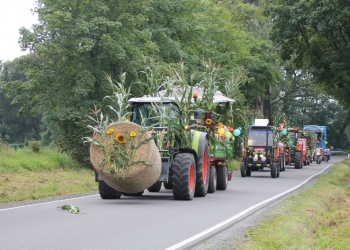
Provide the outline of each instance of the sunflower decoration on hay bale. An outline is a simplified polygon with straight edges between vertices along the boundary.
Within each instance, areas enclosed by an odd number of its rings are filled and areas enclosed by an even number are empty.
[[[94,137],[84,137],[85,143],[91,144],[90,149],[90,160],[94,169],[109,186],[121,192],[128,193],[138,193],[150,187],[159,179],[161,172],[161,158],[153,137],[148,129],[142,127],[134,123],[126,121],[120,121],[124,119],[120,115],[124,109],[123,105],[127,106],[128,92],[119,83],[117,95],[119,102],[111,109],[117,112],[117,121],[110,123],[108,117],[104,117],[102,113],[94,121],[98,123],[98,127],[88,126],[94,130]],[[121,101],[121,96],[124,101],[126,102]]]

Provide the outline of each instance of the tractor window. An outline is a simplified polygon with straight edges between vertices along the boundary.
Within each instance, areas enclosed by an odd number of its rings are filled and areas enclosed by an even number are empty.
[[[273,131],[271,130],[250,130],[248,133],[248,146],[273,146]]]
[[[179,109],[175,104],[171,103],[164,103],[160,104],[152,103],[138,103],[133,105],[132,110],[131,122],[141,125],[151,126],[156,124],[156,126],[164,126],[168,123],[179,123],[179,113],[180,113]]]

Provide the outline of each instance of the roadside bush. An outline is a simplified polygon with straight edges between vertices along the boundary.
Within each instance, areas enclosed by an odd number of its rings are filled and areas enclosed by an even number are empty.
[[[40,141],[28,141],[28,144],[31,149],[34,153],[39,153],[40,149]]]

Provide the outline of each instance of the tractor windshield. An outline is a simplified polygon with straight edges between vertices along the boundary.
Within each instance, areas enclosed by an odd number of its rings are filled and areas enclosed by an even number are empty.
[[[132,110],[131,121],[137,124],[145,126],[157,126],[162,127],[169,123],[179,123],[179,114],[180,112],[178,106],[173,103],[134,103],[132,106]]]
[[[273,146],[273,131],[271,130],[261,130],[263,129],[255,130],[253,129],[248,132],[248,146]]]

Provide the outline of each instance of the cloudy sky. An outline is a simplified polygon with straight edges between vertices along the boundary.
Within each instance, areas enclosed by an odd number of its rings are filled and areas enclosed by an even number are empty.
[[[19,28],[24,27],[30,29],[33,24],[38,22],[37,20],[37,16],[33,16],[30,9],[34,9],[36,0],[0,0],[0,60],[6,61],[11,60],[22,55],[26,54],[28,52],[21,52],[18,42],[19,34]]]

